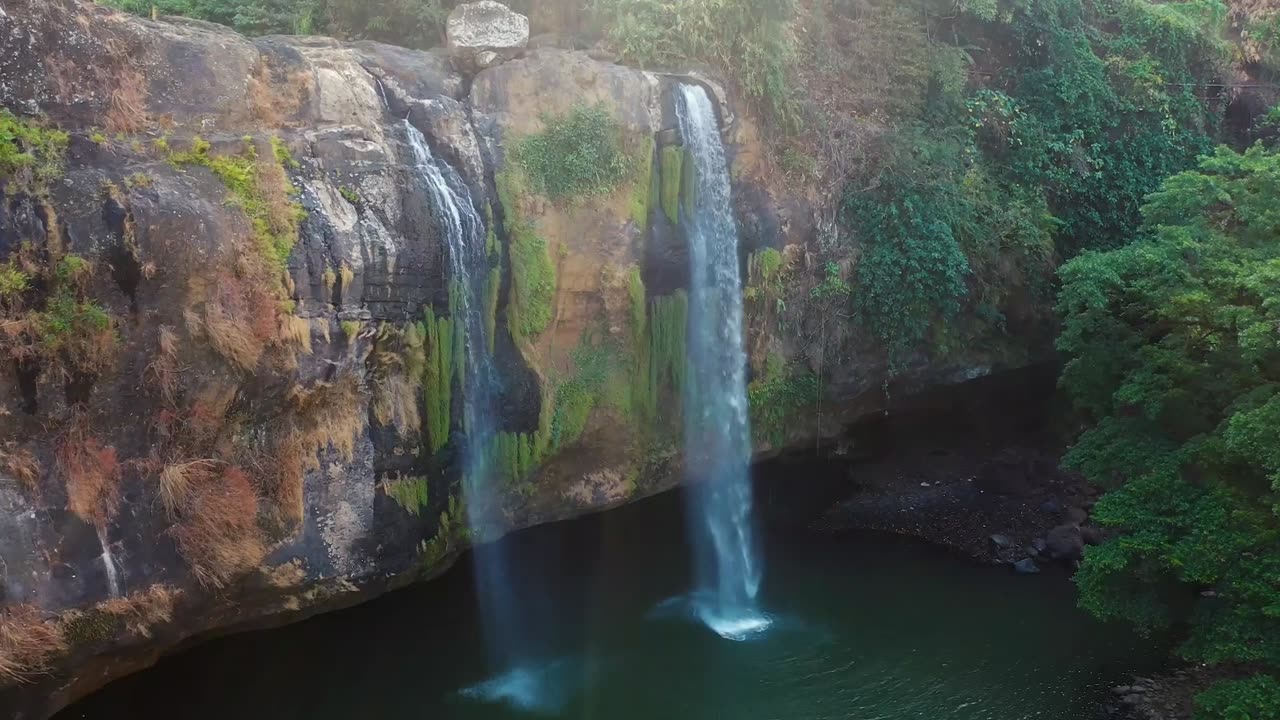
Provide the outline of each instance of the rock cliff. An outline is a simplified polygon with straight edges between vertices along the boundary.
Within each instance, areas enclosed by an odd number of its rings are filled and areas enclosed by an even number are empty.
[[[1041,331],[1017,346],[965,350],[944,363],[922,358],[890,379],[882,352],[855,331],[829,339],[825,304],[785,307],[795,284],[805,298],[823,277],[806,250],[820,232],[807,198],[772,173],[752,117],[710,79],[640,71],[560,49],[504,50],[478,64],[451,54],[313,37],[247,37],[198,21],[137,19],[76,0],[0,0],[0,475],[0,706],[19,718],[40,718],[193,637],[301,618],[443,571],[471,540],[462,522],[459,457],[466,440],[450,348],[463,342],[451,321],[447,242],[408,142],[414,130],[461,176],[490,236],[486,323],[504,385],[493,457],[509,490],[504,512],[512,528],[598,510],[669,488],[682,479],[678,437],[687,269],[681,218],[682,194],[691,191],[670,93],[676,82],[703,82],[720,102],[743,238],[753,369],[759,379],[819,343],[839,349],[801,392],[753,393],[761,453],[838,434],[849,421],[886,403],[886,394],[957,381],[1017,364],[1043,349]],[[554,134],[563,128],[604,138],[617,154],[616,172],[583,192],[560,194],[540,171],[538,151],[557,153]],[[555,171],[564,157],[540,158]]]

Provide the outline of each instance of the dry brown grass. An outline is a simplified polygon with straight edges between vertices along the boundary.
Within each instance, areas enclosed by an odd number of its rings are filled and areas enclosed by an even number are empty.
[[[222,473],[199,478],[192,483],[178,523],[170,530],[180,553],[187,562],[197,580],[206,587],[224,588],[229,582],[259,565],[266,553],[265,541],[257,521],[258,499],[248,475],[236,467],[227,467]]]
[[[417,401],[418,391],[417,385],[406,378],[402,372],[395,372],[373,384],[372,410],[378,423],[384,426],[394,425],[402,438],[409,438],[414,436],[420,431],[421,425]]]
[[[176,332],[171,326],[161,324],[158,335],[158,351],[152,361],[148,366],[146,372],[154,381],[154,386],[158,389],[161,396],[170,406],[176,402],[179,374],[177,359],[178,347],[178,340]]]
[[[202,325],[210,344],[216,352],[234,366],[246,372],[252,372],[257,366],[264,350],[264,342],[256,336],[252,326],[243,319],[229,314],[224,307],[216,303],[209,303],[205,305]]]
[[[179,589],[166,585],[153,585],[146,590],[134,593],[124,598],[114,598],[96,605],[97,610],[122,619],[128,631],[145,638],[151,638],[153,627],[172,621],[175,600],[182,594]]]
[[[104,124],[108,134],[135,134],[145,130],[148,124],[147,103],[149,92],[147,80],[137,68],[128,64],[115,75],[116,82],[111,90]]]
[[[307,390],[295,390],[292,396],[292,403],[305,447],[315,453],[331,447],[345,461],[353,460],[356,443],[366,425],[365,399],[360,389],[358,380],[354,375],[346,374],[329,383],[319,383]],[[313,463],[318,467],[318,458]]]
[[[120,503],[119,487],[121,478],[121,468],[115,448],[103,445],[97,438],[91,436],[82,427],[73,427],[57,450],[57,468],[64,481],[68,498],[68,509],[86,522],[102,528],[114,515]]]
[[[260,58],[256,65],[248,83],[248,97],[251,114],[258,127],[277,128],[284,126],[300,112],[310,91],[310,76],[303,72],[293,72],[288,75],[283,83],[274,83],[271,69],[264,58]]]
[[[0,469],[15,480],[24,491],[30,495],[34,495],[38,492],[41,469],[39,461],[30,450],[13,442],[9,442],[0,447]]]
[[[266,211],[265,218],[273,235],[296,235],[299,215],[291,195],[294,191],[294,187],[281,163],[277,161],[273,151],[268,148],[265,152],[260,151],[254,164],[257,177],[257,186],[260,198],[264,204]]]
[[[192,499],[195,487],[217,475],[217,463],[209,458],[184,462],[166,464],[159,474],[159,496],[170,518],[176,517],[180,509],[187,507]]]
[[[24,682],[31,677],[46,670],[48,661],[66,649],[66,643],[57,625],[44,619],[38,609],[28,604],[19,604],[0,609],[0,685]]]
[[[280,319],[279,336],[282,342],[297,349],[306,354],[310,354],[313,349],[311,335],[311,323],[306,319],[294,315],[282,313]]]
[[[200,389],[186,414],[185,422],[186,442],[198,448],[204,448],[212,445],[227,426],[229,412],[239,390],[239,386],[235,383],[220,379],[214,379]]]
[[[319,453],[330,448],[346,461],[353,460],[357,443],[366,425],[365,399],[357,378],[350,374],[341,376],[330,383],[318,383],[312,388],[294,387],[289,396],[290,412],[285,424],[277,433],[278,440],[273,450],[275,486],[268,491],[287,519],[296,522],[303,517],[303,483],[306,470],[317,470],[321,467]]]

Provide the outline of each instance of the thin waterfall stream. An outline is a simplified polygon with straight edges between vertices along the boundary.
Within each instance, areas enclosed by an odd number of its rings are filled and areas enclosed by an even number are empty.
[[[677,111],[685,145],[694,165],[696,186],[691,207],[685,207],[691,269],[687,383],[684,397],[686,466],[696,469],[689,498],[697,585],[693,597],[695,614],[709,627],[725,638],[740,640],[766,628],[771,620],[758,609],[756,598],[762,578],[762,566],[752,514],[752,490],[749,475],[751,447],[745,375],[746,359],[742,335],[743,315],[737,225],[732,212],[730,181],[716,110],[703,87],[685,83],[677,93]]]
[[[455,169],[433,155],[424,135],[407,120],[403,124],[416,167],[430,194],[431,208],[447,243],[450,275],[449,304],[455,322],[460,322],[465,361],[456,369],[462,387],[465,446],[463,453],[463,492],[468,524],[477,539],[472,551],[482,626],[491,664],[498,677],[475,688],[478,693],[511,703],[533,705],[539,702],[535,684],[528,681],[522,665],[529,661],[520,608],[513,595],[504,544],[485,541],[501,535],[503,520],[501,490],[484,451],[495,435],[494,403],[498,393],[498,381],[481,311],[483,286],[487,275],[486,228],[466,185]]]

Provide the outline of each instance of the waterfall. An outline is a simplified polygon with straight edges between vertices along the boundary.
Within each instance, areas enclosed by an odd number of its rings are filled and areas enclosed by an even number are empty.
[[[111,597],[116,598],[123,597],[119,583],[117,569],[106,534],[106,529],[100,526],[97,529],[97,535],[103,552],[101,556],[105,571],[108,587]]]
[[[461,382],[465,447],[461,455],[463,466],[463,489],[468,525],[476,541],[473,551],[477,589],[490,657],[501,667],[516,661],[522,624],[517,618],[518,609],[511,596],[509,567],[499,543],[483,544],[484,539],[502,528],[501,492],[496,475],[489,470],[485,450],[494,436],[494,403],[497,392],[496,372],[488,347],[482,301],[488,266],[485,225],[471,198],[471,193],[455,169],[434,157],[422,133],[406,120],[403,124],[416,169],[429,192],[432,212],[447,244],[450,276],[450,306],[454,322],[461,322],[464,350],[463,367],[454,369]]]
[[[697,584],[694,595],[698,616],[712,629],[726,638],[741,639],[768,626],[769,619],[757,609],[756,596],[763,576],[752,517],[752,490],[748,471],[751,448],[745,377],[746,358],[743,340],[742,292],[738,252],[738,232],[731,205],[730,181],[716,113],[709,96],[700,85],[681,85],[677,97],[677,111],[684,142],[695,167],[692,207],[684,207],[682,221],[687,229],[691,275],[688,342],[688,371],[684,402],[686,463],[697,475],[690,478],[690,519],[694,535]]]

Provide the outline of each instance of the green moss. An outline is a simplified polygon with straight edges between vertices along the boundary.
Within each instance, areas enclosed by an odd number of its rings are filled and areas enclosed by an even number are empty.
[[[76,612],[64,618],[60,625],[62,636],[73,648],[83,648],[107,642],[114,638],[120,630],[120,617],[94,609],[90,609],[80,612]]]
[[[299,224],[305,215],[302,207],[290,198],[297,196],[297,190],[284,173],[285,163],[276,155],[271,160],[280,166],[281,188],[263,188],[260,184],[259,159],[257,149],[251,138],[247,138],[241,153],[237,155],[212,155],[210,143],[197,136],[189,152],[170,155],[171,162],[178,166],[198,166],[206,168],[214,174],[231,193],[231,201],[242,209],[251,222],[258,245],[265,259],[277,270],[283,271],[297,239]],[[286,198],[284,208],[276,207],[270,196],[282,195]]]
[[[454,372],[455,351],[454,344],[456,332],[451,318],[437,317],[429,307],[425,313],[423,326],[426,331],[426,366],[423,381],[423,388],[427,419],[428,446],[433,454],[448,444],[451,418],[452,383]]]
[[[427,334],[425,323],[421,322],[415,323],[411,322],[406,324],[401,334],[401,344],[400,355],[402,362],[405,376],[413,383],[420,384],[425,375],[426,369],[426,348]]]
[[[340,195],[353,206],[359,206],[361,203],[361,199],[356,190],[348,186],[342,186],[339,190]]]
[[[101,146],[106,144],[108,140],[107,136],[101,132],[93,132],[90,136],[90,141],[94,143]]]
[[[587,338],[571,354],[574,365],[573,373],[564,381],[557,385],[549,446],[553,450],[575,443],[585,429],[588,417],[602,397],[609,374],[609,364],[614,359],[612,349],[602,344],[597,344]]]
[[[21,120],[7,110],[0,110],[0,179],[13,183],[19,188],[38,193],[45,192],[49,184],[62,176],[64,158],[69,142],[69,136],[63,132],[43,128],[33,122]]]
[[[664,212],[672,224],[679,224],[679,206],[681,194],[681,184],[683,176],[684,154],[683,148],[678,146],[664,146],[661,151],[660,167],[661,173],[661,204]]]
[[[782,253],[773,248],[765,248],[751,255],[748,259],[748,280],[744,290],[744,299],[752,301],[781,298],[784,290],[783,283],[784,259]]]
[[[492,437],[485,451],[486,470],[505,486],[526,494],[533,488],[523,483],[536,468],[541,459],[535,455],[536,438],[533,434],[523,433],[501,432]]]
[[[643,234],[648,232],[649,215],[652,209],[652,204],[654,180],[654,157],[656,150],[656,142],[651,135],[643,143],[637,159],[637,167],[633,183],[630,211],[632,219]]]
[[[651,301],[649,309],[649,335],[650,357],[648,386],[646,402],[649,406],[658,407],[663,388],[668,388],[668,398],[673,402],[679,402],[684,388],[686,365],[688,298],[685,292],[679,291],[669,296],[657,297]],[[662,413],[669,416],[675,413]]]
[[[276,162],[283,168],[294,169],[299,169],[301,166],[292,155],[290,151],[281,138],[277,136],[271,136],[270,142]]]
[[[532,340],[544,331],[551,322],[553,314],[552,305],[556,289],[555,268],[551,260],[546,241],[538,235],[533,225],[520,217],[518,199],[522,192],[521,180],[516,171],[509,169],[497,177],[498,194],[503,206],[510,243],[510,256],[512,283],[508,307],[508,318],[510,330],[517,341]]]
[[[764,378],[751,384],[748,390],[748,397],[753,434],[756,444],[768,444],[776,448],[785,443],[790,428],[794,426],[799,416],[812,410],[818,402],[818,378],[808,370],[788,370],[777,356],[770,358]]]
[[[428,479],[424,477],[409,477],[392,481],[384,481],[383,487],[385,494],[399,505],[407,512],[416,517],[427,507],[429,498]]]
[[[495,352],[497,324],[497,314],[502,276],[500,266],[489,269],[485,287],[485,301],[484,316],[486,328],[486,338],[488,346],[488,350],[491,355]]]
[[[686,212],[690,212],[694,208],[696,199],[697,181],[696,173],[697,168],[690,150],[686,147],[681,164],[680,203],[686,208]]]
[[[631,383],[631,399],[632,407],[641,420],[648,420],[654,417],[656,410],[656,398],[651,391],[650,376],[651,349],[649,339],[649,327],[646,291],[638,268],[633,268],[628,275],[628,288],[630,304],[630,319],[632,328],[631,351],[632,362]]]
[[[350,320],[345,320],[340,322],[340,327],[344,335],[347,340],[348,344],[354,343],[358,334],[359,334],[361,325],[358,321]]]
[[[611,193],[632,174],[631,160],[623,150],[621,130],[604,108],[580,106],[563,115],[543,115],[544,131],[521,139],[515,144],[513,157],[529,178],[532,190],[555,200],[575,200],[590,196]]]

